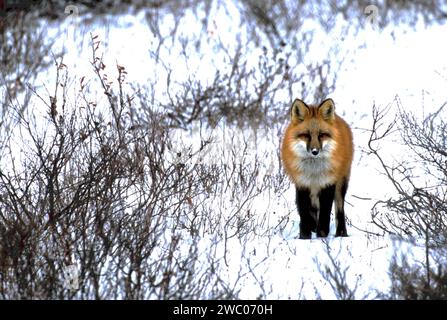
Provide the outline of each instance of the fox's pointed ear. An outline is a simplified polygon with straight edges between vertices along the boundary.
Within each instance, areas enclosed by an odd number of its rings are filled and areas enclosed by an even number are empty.
[[[295,100],[292,105],[291,110],[291,118],[293,122],[296,122],[303,121],[305,117],[308,113],[309,112],[309,108],[303,101],[299,99],[295,99]]]
[[[329,99],[324,100],[318,107],[318,110],[322,117],[326,120],[333,120],[335,117],[335,105],[333,100],[329,98]]]

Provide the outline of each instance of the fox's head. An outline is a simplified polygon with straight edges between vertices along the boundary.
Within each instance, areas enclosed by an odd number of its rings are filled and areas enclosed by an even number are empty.
[[[320,158],[329,156],[330,152],[335,146],[333,124],[335,120],[335,107],[332,99],[327,99],[317,106],[310,106],[297,98],[293,103],[290,111],[291,121],[289,128],[291,134],[290,138],[293,139],[293,148],[296,154],[303,158]]]

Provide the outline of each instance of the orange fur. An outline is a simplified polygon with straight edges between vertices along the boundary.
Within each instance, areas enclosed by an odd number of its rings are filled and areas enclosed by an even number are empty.
[[[329,164],[328,169],[321,173],[332,183],[337,185],[344,179],[349,180],[351,165],[353,157],[353,148],[352,133],[348,124],[340,117],[334,113],[333,119],[325,119],[318,106],[306,106],[308,109],[300,119],[294,116],[292,106],[292,114],[290,123],[285,131],[281,151],[282,160],[286,173],[297,186],[302,185],[301,177],[303,173],[299,165],[302,160],[298,154],[293,150],[293,144],[297,142],[300,132],[306,132],[310,130],[318,130],[330,133],[330,140],[334,141],[335,145],[330,154]]]

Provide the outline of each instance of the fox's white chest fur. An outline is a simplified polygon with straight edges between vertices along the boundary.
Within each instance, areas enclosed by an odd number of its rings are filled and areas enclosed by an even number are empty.
[[[323,144],[322,148],[319,154],[315,156],[308,152],[306,143],[303,141],[298,141],[292,146],[294,153],[298,156],[295,164],[299,173],[294,178],[295,183],[299,186],[309,188],[312,204],[317,208],[319,208],[318,195],[321,189],[333,183],[335,179],[331,173],[331,155],[335,145],[335,141],[329,141]]]
[[[297,166],[300,172],[296,180],[299,184],[299,185],[311,188],[314,187],[320,189],[332,183],[333,182],[333,178],[330,173],[331,166],[329,158],[323,157],[317,158],[309,158],[301,159],[297,161]]]

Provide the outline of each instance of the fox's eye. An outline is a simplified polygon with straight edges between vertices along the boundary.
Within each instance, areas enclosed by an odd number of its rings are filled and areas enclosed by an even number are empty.
[[[310,134],[306,133],[301,133],[297,135],[297,138],[306,139],[310,139]]]
[[[319,136],[320,140],[322,138],[329,138],[330,136],[330,134],[325,132],[321,132],[320,134],[319,132]]]

